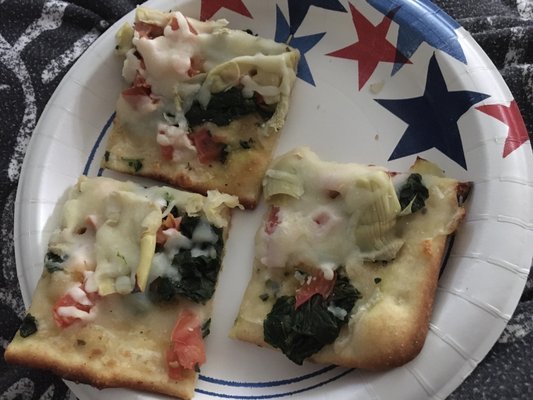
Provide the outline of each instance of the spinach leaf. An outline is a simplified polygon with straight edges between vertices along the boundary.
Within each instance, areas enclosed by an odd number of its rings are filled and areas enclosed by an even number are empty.
[[[199,102],[195,101],[189,110],[185,115],[190,127],[200,125],[205,122],[212,122],[219,126],[226,126],[238,117],[256,112],[265,120],[269,119],[274,114],[275,106],[267,105],[256,96],[249,98],[245,98],[242,93],[242,88],[237,87],[233,87],[229,89],[218,93],[212,93],[206,109]]]
[[[175,282],[175,292],[186,297],[195,302],[204,303],[211,298],[214,293],[220,267],[221,263],[220,257],[212,258],[203,255],[195,257],[191,256],[190,250],[182,250],[175,256],[172,265],[177,268],[180,276],[179,280]]]
[[[186,214],[181,216],[183,217],[182,218],[180,224],[179,229],[182,234],[190,239],[192,237],[194,230],[200,221],[200,217],[190,216]]]
[[[264,337],[265,341],[274,347],[280,349],[289,359],[298,364],[302,364],[306,358],[316,353],[326,345],[335,341],[343,325],[348,322],[353,307],[357,299],[361,297],[358,291],[350,283],[346,276],[338,276],[332,294],[326,299],[319,294],[314,295],[297,309],[295,305],[296,301],[294,296],[283,296],[277,299],[271,311],[267,316],[263,325]],[[347,315],[341,320],[328,310],[330,306],[339,307],[345,310]]]
[[[414,173],[409,176],[407,180],[401,188],[399,192],[399,200],[402,210],[405,209],[412,201],[411,212],[413,213],[425,207],[425,201],[429,196],[429,192],[427,188],[423,185],[421,175],[417,173]]]
[[[28,313],[25,317],[22,322],[19,330],[20,334],[21,337],[25,338],[33,334],[38,331],[37,325],[37,321],[35,317]]]
[[[45,267],[49,273],[53,273],[55,272],[64,270],[63,264],[69,256],[61,256],[52,252],[53,251],[48,251],[45,256],[44,261],[44,263]]]
[[[191,249],[182,249],[174,255],[171,265],[177,272],[176,276],[161,276],[152,281],[149,287],[150,297],[155,301],[170,301],[177,295],[183,296],[195,302],[203,304],[213,296],[215,289],[221,265],[222,250],[224,246],[223,235],[223,230],[211,225],[211,229],[215,232],[218,238],[216,243],[196,243],[194,248],[201,249],[214,247],[216,255],[212,257],[208,255],[200,255],[193,257],[191,253]],[[191,238],[200,218],[196,217],[183,216],[180,225],[180,231],[186,236]]]

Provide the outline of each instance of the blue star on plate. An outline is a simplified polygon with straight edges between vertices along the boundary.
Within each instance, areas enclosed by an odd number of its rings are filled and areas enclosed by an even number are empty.
[[[288,0],[289,18],[291,22],[290,27],[290,33],[293,34],[295,33],[303,21],[310,7],[313,6],[329,10],[334,11],[346,12],[346,10],[338,0]]]
[[[367,0],[368,3],[385,15],[395,8],[400,7],[392,19],[399,25],[398,38],[396,46],[399,53],[408,58],[411,58],[423,41],[433,47],[446,53],[456,59],[466,64],[466,58],[463,50],[458,40],[456,30],[460,25],[437,6],[428,0],[404,1],[406,0]],[[393,75],[405,64],[401,63],[396,63],[393,68],[392,73]]]
[[[306,59],[305,54],[319,42],[325,34],[325,32],[305,36],[297,37],[292,36],[289,25],[280,8],[276,5],[276,26],[275,41],[282,43],[286,43],[300,51],[300,59],[297,70],[297,76],[301,79],[315,86],[315,83],[310,69]]]
[[[435,55],[433,55],[429,63],[425,90],[421,97],[402,99],[376,99],[377,102],[409,125],[388,160],[393,160],[435,148],[464,168],[467,169],[462,143],[457,120],[475,104],[489,97],[487,94],[464,90],[449,92]]]

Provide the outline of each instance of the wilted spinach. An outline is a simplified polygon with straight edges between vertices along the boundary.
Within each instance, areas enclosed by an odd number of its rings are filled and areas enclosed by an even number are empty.
[[[409,176],[407,180],[401,188],[399,192],[399,200],[402,210],[406,208],[412,202],[411,208],[411,212],[413,213],[425,207],[425,201],[429,196],[429,192],[427,188],[423,185],[421,175],[417,173],[414,173]]]
[[[37,325],[37,321],[35,317],[28,313],[23,320],[20,327],[19,332],[21,337],[25,338],[33,334],[38,331]]]
[[[337,338],[342,327],[348,320],[357,299],[361,297],[359,292],[352,286],[347,277],[338,275],[332,294],[326,299],[319,294],[314,295],[296,310],[294,296],[283,296],[278,298],[271,311],[267,316],[263,324],[265,341],[274,347],[280,349],[289,359],[298,364],[302,364],[306,358],[316,353],[326,345],[332,343]],[[328,307],[339,307],[346,311],[346,316],[341,320],[328,310]]]
[[[200,125],[205,122],[212,122],[219,126],[225,126],[238,117],[256,112],[260,115],[263,120],[267,120],[274,114],[275,106],[267,105],[262,102],[259,96],[255,95],[251,98],[247,98],[243,96],[241,87],[234,87],[218,93],[212,93],[206,109],[199,102],[195,101],[189,110],[185,115],[190,127]]]

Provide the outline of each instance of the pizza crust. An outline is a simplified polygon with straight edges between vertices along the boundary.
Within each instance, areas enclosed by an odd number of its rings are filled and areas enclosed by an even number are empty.
[[[162,276],[173,276],[173,265],[165,264],[160,260],[166,252],[197,251],[211,258],[214,250],[221,263],[230,226],[231,207],[239,205],[235,196],[210,192],[207,197],[166,187],[144,188],[131,182],[122,182],[102,177],[93,178],[81,177],[62,206],[61,223],[50,239],[42,275],[33,294],[28,313],[36,320],[37,330],[29,335],[22,336],[20,329],[7,347],[4,355],[7,362],[49,370],[66,379],[89,384],[98,388],[121,387],[170,395],[185,399],[193,398],[198,372],[193,369],[183,369],[181,380],[170,378],[167,357],[176,323],[184,313],[191,313],[201,325],[211,318],[213,296],[196,301],[189,295],[178,293],[163,301],[147,294],[149,285]],[[155,254],[151,260],[147,289],[142,293],[136,286],[131,292],[123,293],[119,287],[119,278],[128,277],[138,283],[138,270],[124,270],[124,263],[133,259],[136,247],[142,246],[142,239],[152,234],[151,229],[143,215],[153,211],[135,206],[148,200],[169,213],[177,206],[183,226],[179,232],[189,232],[190,239],[184,237],[157,251],[161,258],[155,263]],[[91,309],[73,322],[57,323],[57,315],[68,318],[75,309],[60,315],[57,307],[67,309],[71,303],[61,303],[67,294],[80,305],[90,298],[89,294],[99,296],[92,303]],[[97,239],[109,225],[119,228],[124,220],[141,224],[139,237],[115,230],[113,234],[122,236],[114,240],[106,235],[100,243]],[[111,254],[114,268],[102,270],[102,276],[115,278],[115,284],[95,278],[102,267],[98,254]],[[120,209],[109,200],[118,194],[139,198],[138,203],[127,203],[128,210]],[[61,257],[61,263],[50,265],[50,252]],[[179,265],[186,265],[188,258],[182,258]],[[157,229],[163,223],[159,212]],[[127,246],[117,247],[126,238]],[[125,225],[129,232],[133,230],[130,225]],[[151,295],[160,293],[154,288]],[[80,287],[78,293],[71,290]],[[183,223],[186,214],[189,220]],[[211,246],[222,246],[217,250]]]
[[[76,324],[64,329],[57,328],[52,318],[52,308],[57,298],[48,294],[51,278],[50,274],[45,273],[34,293],[31,306],[28,312],[38,320],[38,332],[24,339],[18,332],[7,348],[4,356],[7,362],[51,371],[68,380],[89,384],[98,388],[119,387],[161,393],[185,399],[192,399],[197,378],[197,373],[191,370],[187,371],[183,380],[177,382],[168,378],[164,360],[165,347],[174,323],[182,308],[180,304],[176,303],[163,312],[147,317],[148,321],[129,314],[120,314],[119,310],[109,308],[105,311],[111,315],[104,325]]]
[[[307,359],[308,361],[369,370],[383,370],[399,366],[413,359],[422,349],[427,333],[439,275],[448,246],[448,242],[464,218],[465,210],[462,204],[472,185],[446,178],[431,168],[426,160],[418,159],[410,172],[420,172],[430,193],[424,210],[402,217],[398,227],[405,242],[394,259],[385,263],[353,260],[345,266],[346,274],[352,284],[363,296],[355,304],[347,324],[343,326],[337,339]],[[230,334],[232,338],[271,348],[264,340],[263,323],[277,298],[284,295],[293,296],[299,284],[292,278],[297,267],[287,265],[283,268],[267,267],[256,254],[252,275],[245,293],[234,325]],[[269,280],[280,282],[281,286],[276,296],[272,296],[267,284]],[[256,249],[262,249],[262,236],[258,233],[256,240]],[[269,201],[270,205],[283,204],[283,200],[274,198]],[[263,293],[271,294],[267,300],[261,298]],[[318,175],[315,181],[322,182]]]
[[[300,56],[299,51],[284,44],[226,27],[227,20],[199,21],[183,16],[179,11],[166,13],[138,6],[134,26],[125,24],[117,36],[117,52],[125,57],[123,72],[124,80],[131,86],[123,91],[117,101],[116,114],[101,165],[105,168],[150,178],[203,194],[213,189],[237,196],[244,207],[254,209],[260,194],[261,182],[288,114],[290,97],[296,77],[296,71]],[[193,140],[195,132],[207,130],[221,153],[203,160],[203,148]],[[231,96],[215,102],[215,97],[232,92]],[[212,104],[217,109],[210,115],[207,111]]]
[[[213,124],[206,124],[214,136],[229,137],[234,149],[227,156],[225,163],[214,162],[206,165],[195,159],[183,164],[177,164],[162,158],[160,147],[157,143],[154,136],[147,135],[141,136],[128,132],[128,128],[123,126],[118,116],[114,120],[113,127],[108,139],[105,156],[102,162],[102,167],[129,174],[147,177],[196,192],[205,195],[208,190],[217,190],[237,196],[241,204],[246,208],[254,208],[260,195],[261,185],[261,180],[270,161],[280,133],[273,128],[261,128],[257,126],[263,122],[255,115],[247,115],[225,127],[218,127]],[[254,144],[254,148],[244,149],[240,147],[240,141],[249,141],[251,138]],[[136,172],[128,160],[140,160],[142,168]]]

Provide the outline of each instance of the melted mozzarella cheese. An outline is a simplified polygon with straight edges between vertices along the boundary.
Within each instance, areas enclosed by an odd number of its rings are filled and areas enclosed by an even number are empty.
[[[136,13],[136,21],[159,26],[164,31],[161,36],[150,38],[135,31],[131,39],[132,48],[126,52],[122,73],[125,81],[131,84],[137,75],[143,77],[151,89],[151,96],[136,100],[134,107],[120,96],[117,106],[117,114],[122,124],[135,134],[157,133],[156,126],[165,120],[164,115],[171,114],[180,128],[186,131],[188,127],[185,115],[195,100],[207,108],[212,94],[239,85],[243,86],[243,95],[249,97],[255,92],[260,93],[267,104],[281,103],[282,108],[288,107],[288,97],[295,79],[294,62],[297,53],[288,49],[286,45],[254,36],[242,31],[227,29],[225,20],[203,22],[188,18],[179,12],[162,13],[139,6]],[[173,160],[178,163],[192,155],[190,144],[180,140],[172,140],[168,133],[166,139],[157,134],[157,142],[162,145],[172,145],[175,149]],[[271,122],[276,129],[280,122],[274,116]],[[124,48],[124,35],[118,38]]]
[[[184,192],[172,188],[164,187],[144,188],[131,182],[122,182],[103,177],[93,178],[81,177],[71,192],[64,206],[61,226],[52,235],[49,245],[49,250],[63,256],[65,272],[83,272],[87,292],[98,292],[102,297],[113,293],[126,294],[131,293],[139,282],[142,272],[148,282],[162,275],[176,274],[171,269],[172,258],[182,249],[192,249],[201,243],[216,243],[218,237],[211,227],[211,222],[220,228],[227,226],[229,214],[222,208],[238,206],[238,198],[213,191],[207,198],[199,194]],[[156,233],[161,225],[164,209],[166,214],[175,206],[191,215],[206,215],[194,230],[192,240],[173,228],[162,231],[167,237],[163,253],[158,253],[154,258]],[[79,286],[70,289],[72,297],[82,305],[89,301]],[[200,253],[195,248],[195,255],[217,256],[213,248],[209,247]],[[216,215],[216,219],[209,216]]]
[[[334,270],[339,266],[348,264],[354,259],[363,260],[370,255],[364,245],[358,242],[358,230],[363,227],[373,235],[374,231],[370,228],[377,224],[376,235],[380,234],[381,214],[388,218],[392,213],[392,229],[400,209],[391,178],[382,168],[352,164],[339,164],[322,161],[306,147],[288,153],[275,161],[266,175],[264,184],[266,193],[271,181],[279,187],[279,178],[288,172],[291,180],[287,195],[278,192],[270,201],[278,208],[276,217],[277,221],[273,230],[264,228],[259,230],[256,245],[258,259],[267,267],[303,266],[308,268],[321,270],[326,278],[332,279]],[[299,196],[295,198],[292,189],[295,179],[300,185]],[[381,208],[388,207],[390,202],[391,209],[384,212]],[[382,236],[375,239],[382,240]]]

